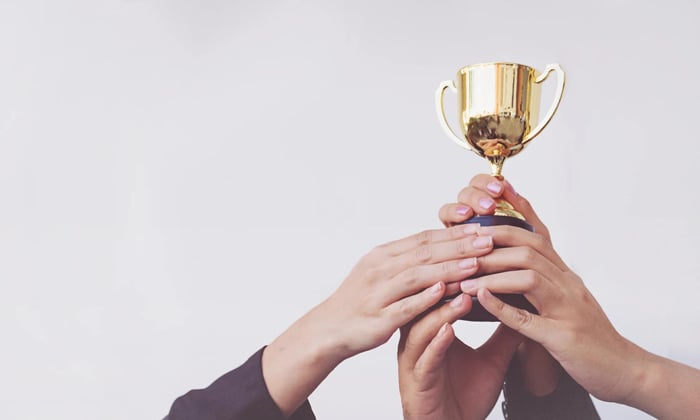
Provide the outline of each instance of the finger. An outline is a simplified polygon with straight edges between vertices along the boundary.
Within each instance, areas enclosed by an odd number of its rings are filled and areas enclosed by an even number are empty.
[[[468,186],[460,191],[458,195],[458,202],[464,205],[471,207],[476,214],[483,215],[492,214],[496,208],[496,202],[489,192],[480,189],[472,186]]]
[[[510,182],[504,181],[505,185],[505,189],[502,197],[511,204],[512,204],[515,209],[522,214],[525,219],[536,229],[534,230],[551,241],[551,236],[548,229],[536,213],[529,201],[524,197],[518,194]]]
[[[444,360],[447,351],[455,338],[453,327],[448,323],[444,323],[435,336],[430,342],[423,353],[418,359],[415,365],[414,374],[422,378],[421,382],[426,388],[430,388],[437,376],[436,374]]]
[[[482,289],[489,289],[492,293],[507,294],[521,294],[525,296],[540,313],[546,312],[545,304],[549,300],[555,301],[562,294],[551,283],[539,273],[533,270],[521,270],[517,271],[510,271],[466,280],[461,283],[461,288],[462,292],[472,295],[477,295],[478,291]]]
[[[442,229],[426,230],[399,240],[389,242],[377,247],[372,251],[383,258],[390,256],[397,256],[416,249],[439,243],[457,240],[475,235],[478,225],[474,224],[466,224]]]
[[[406,297],[391,304],[382,310],[387,316],[394,328],[398,328],[407,324],[419,315],[438,303],[444,295],[445,289],[444,283],[439,282],[431,287],[426,289],[419,293]]]
[[[501,273],[465,280],[460,284],[462,292],[475,297],[480,289],[487,289],[494,293],[523,295],[534,306],[538,313],[542,314],[547,313],[548,302],[556,302],[561,296],[561,291],[552,285],[553,284],[537,272],[533,270],[520,270],[516,271],[508,271]]]
[[[444,226],[449,227],[464,222],[473,216],[474,212],[471,207],[461,203],[449,203],[442,206],[439,211],[439,217]]]
[[[547,347],[548,336],[554,329],[553,321],[531,313],[525,310],[513,307],[505,303],[496,297],[487,289],[479,289],[477,296],[479,301],[484,308],[498,319],[505,325],[527,337],[542,344]]]
[[[506,225],[498,226],[481,226],[478,230],[478,235],[489,235],[494,237],[494,247],[511,247],[526,246],[534,249],[551,261],[562,270],[568,270],[567,266],[553,248],[548,237],[538,232],[532,232],[518,227]]]
[[[533,270],[542,274],[545,278],[552,279],[560,279],[566,270],[562,270],[555,264],[536,250],[527,246],[512,246],[514,247],[499,248],[495,249],[487,255],[482,256],[478,258],[478,270],[477,275],[483,275],[520,270]]]
[[[399,356],[405,358],[410,366],[414,366],[420,356],[424,353],[427,346],[443,324],[448,323],[452,323],[470,311],[472,306],[471,297],[461,294],[448,303],[445,303],[433,310],[427,313],[408,328],[401,330],[403,344]]]
[[[504,368],[508,366],[519,345],[523,342],[524,337],[502,323],[486,342],[480,346],[477,350],[490,358],[495,363]]]
[[[447,261],[435,264],[421,265],[405,270],[396,275],[389,281],[378,283],[376,287],[383,289],[381,292],[386,298],[383,305],[388,305],[401,299],[414,294],[438,282],[442,282],[446,284],[452,284],[451,289],[453,292],[458,286],[459,282],[476,273],[478,266],[478,262],[476,257],[472,257],[463,259]]]
[[[491,196],[495,198],[499,198],[505,192],[506,186],[504,181],[495,177],[491,175],[485,174],[478,174],[472,178],[469,184],[469,186],[485,192]]]
[[[414,271],[420,266],[440,263],[452,260],[461,260],[469,258],[482,256],[492,251],[493,247],[493,237],[486,235],[480,236],[473,235],[461,238],[455,240],[430,244],[411,249],[402,254],[386,260],[378,269],[386,276],[395,276],[402,272],[407,270]],[[478,228],[474,225],[467,225],[474,231]]]
[[[461,291],[460,282],[454,282],[452,283],[447,283],[445,286],[445,291],[444,296],[449,297],[455,296],[456,294],[461,293]]]

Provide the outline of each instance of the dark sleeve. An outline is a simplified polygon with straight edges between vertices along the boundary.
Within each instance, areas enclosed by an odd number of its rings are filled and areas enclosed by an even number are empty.
[[[504,398],[503,408],[504,418],[511,420],[601,420],[588,392],[572,379],[567,373],[563,372],[557,387],[551,394],[541,397],[534,396],[525,387],[518,362],[514,359],[509,368],[504,385]]]
[[[263,377],[261,363],[264,347],[250,357],[244,364],[220,377],[205,389],[192,390],[175,400],[171,407],[170,411],[164,420],[287,420],[270,395]],[[292,415],[288,420],[315,420],[315,416],[307,399]]]

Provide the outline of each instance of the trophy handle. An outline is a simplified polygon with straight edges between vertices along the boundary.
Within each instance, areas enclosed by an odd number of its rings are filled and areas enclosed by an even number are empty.
[[[453,80],[448,80],[446,81],[442,81],[435,93],[435,104],[439,122],[443,130],[447,135],[451,139],[458,145],[466,149],[475,152],[464,140],[457,136],[450,126],[445,115],[444,104],[444,94],[446,89],[449,88],[454,92],[458,92]]]
[[[534,129],[523,139],[522,144],[524,145],[535,137],[546,127],[557,110],[562,98],[563,92],[565,85],[565,73],[559,64],[551,64],[546,66],[545,70],[534,82],[538,84],[544,82],[552,71],[557,71],[557,89],[555,99],[548,112],[544,118],[535,129]]]

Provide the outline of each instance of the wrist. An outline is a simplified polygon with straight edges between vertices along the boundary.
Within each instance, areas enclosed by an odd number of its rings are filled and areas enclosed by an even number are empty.
[[[315,308],[298,320],[283,333],[267,346],[262,355],[262,365],[263,377],[270,395],[285,416],[291,415],[308,397],[313,391],[343,359],[335,349],[337,345],[334,338],[325,333],[324,329],[320,328],[323,318],[321,313]]]
[[[622,388],[618,392],[619,396],[610,400],[623,404],[639,408],[643,404],[646,399],[655,394],[661,372],[657,358],[652,354],[633,343],[625,339],[629,348],[625,353],[625,359],[629,362],[622,367],[626,373]]]
[[[299,362],[304,368],[316,370],[322,369],[330,371],[349,356],[346,341],[337,323],[328,309],[327,300],[312,309],[289,328],[285,333],[285,341],[294,346]]]

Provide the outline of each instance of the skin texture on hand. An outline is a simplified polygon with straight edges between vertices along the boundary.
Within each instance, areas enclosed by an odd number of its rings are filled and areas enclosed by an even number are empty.
[[[522,340],[521,336],[505,326],[499,326],[489,340],[477,349],[473,349],[455,337],[451,323],[471,310],[471,300],[468,296],[460,295],[455,299],[428,313],[413,323],[401,329],[401,337],[398,350],[399,383],[405,420],[451,420],[484,419],[492,409],[500,393],[504,377],[513,354]]]
[[[361,259],[334,293],[296,322],[266,348],[262,356],[263,376],[271,396],[285,415],[293,413],[327,375],[341,362],[347,358],[385,343],[397,329],[438,303],[445,294],[459,292],[459,282],[477,271],[477,257],[484,255],[492,250],[492,239],[487,235],[478,236],[476,225],[459,225],[447,229],[427,230],[409,237],[378,246]]]
[[[550,242],[531,232],[506,226],[481,228],[483,234],[493,235],[495,246],[504,245],[479,259],[479,273],[490,273],[461,282],[463,292],[477,296],[483,306],[506,325],[542,345],[580,385],[597,398],[621,403],[641,409],[658,418],[686,419],[696,417],[700,411],[700,399],[696,396],[700,385],[700,372],[696,369],[653,355],[626,339],[618,333],[579,276],[566,267],[553,249]],[[537,308],[539,315],[509,306],[493,295],[496,293],[522,293]]]
[[[526,199],[519,195],[508,181],[499,179],[489,175],[480,174],[472,178],[469,185],[460,191],[457,198],[457,202],[443,205],[439,212],[439,216],[444,226],[451,226],[456,223],[464,222],[474,215],[488,215],[493,214],[496,207],[495,199],[504,199],[514,206],[535,229],[540,241],[551,243],[551,238],[548,230]],[[561,375],[561,367],[540,344],[526,339],[520,347],[516,355],[523,369],[523,378],[529,392],[537,397],[547,395],[555,390]],[[559,266],[566,267],[562,260],[558,260]]]

